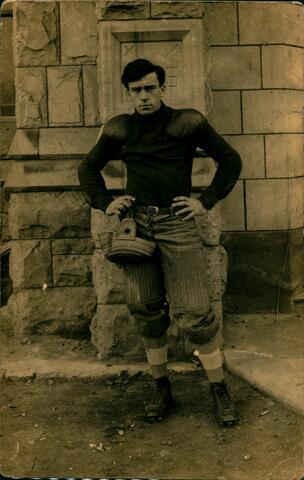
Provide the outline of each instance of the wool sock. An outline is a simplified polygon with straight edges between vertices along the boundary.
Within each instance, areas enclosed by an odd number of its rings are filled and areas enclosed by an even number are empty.
[[[197,355],[205,371],[210,382],[220,382],[224,380],[224,376],[222,355],[221,351],[219,347],[219,334],[217,334],[211,341],[203,345],[200,345],[197,350]]]
[[[157,379],[168,375],[167,364],[167,356],[168,348],[167,337],[166,333],[160,337],[152,338],[143,337],[143,341],[151,373],[154,379]]]

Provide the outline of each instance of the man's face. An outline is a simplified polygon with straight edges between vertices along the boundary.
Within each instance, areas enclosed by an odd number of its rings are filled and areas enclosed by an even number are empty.
[[[136,110],[139,114],[144,115],[149,115],[155,112],[160,108],[161,104],[161,97],[165,90],[165,85],[160,86],[156,72],[153,72],[143,77],[139,81],[130,82],[127,90],[127,94]]]

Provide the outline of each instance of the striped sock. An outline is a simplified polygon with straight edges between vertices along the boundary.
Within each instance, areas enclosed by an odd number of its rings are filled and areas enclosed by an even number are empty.
[[[200,345],[198,349],[198,357],[205,371],[210,382],[221,382],[224,378],[223,364],[221,351],[219,347],[219,335],[216,335],[211,341],[204,345]]]
[[[151,374],[155,380],[156,379],[164,376],[168,376],[167,365],[167,354],[168,348],[167,337],[166,333],[160,337],[152,338],[143,337],[143,341],[146,352],[148,362],[150,367]]]

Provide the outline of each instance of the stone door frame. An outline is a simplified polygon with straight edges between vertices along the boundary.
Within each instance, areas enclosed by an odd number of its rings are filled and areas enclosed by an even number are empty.
[[[122,66],[121,49],[121,43],[126,42],[181,41],[183,54],[183,68],[185,76],[186,88],[184,94],[185,99],[183,107],[196,108],[204,113],[205,108],[204,99],[204,92],[206,87],[204,83],[204,64],[203,60],[204,42],[203,32],[201,19],[186,19],[181,20],[164,20],[104,21],[100,22],[98,68],[100,97],[99,102],[102,124],[115,115],[125,113],[126,109],[119,101],[121,86],[120,79]]]

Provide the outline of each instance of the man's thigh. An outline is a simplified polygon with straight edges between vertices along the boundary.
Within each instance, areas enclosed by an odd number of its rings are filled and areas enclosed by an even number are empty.
[[[163,274],[160,260],[159,253],[154,254],[148,259],[142,262],[138,263],[124,265],[125,288],[127,304],[130,305],[147,305],[157,303],[164,302],[165,296]]]
[[[181,219],[177,219],[172,223],[166,237],[163,230],[159,243],[164,279],[164,283],[171,312],[203,311],[208,312],[210,306],[208,281],[203,243],[198,231],[194,218],[185,222]]]

